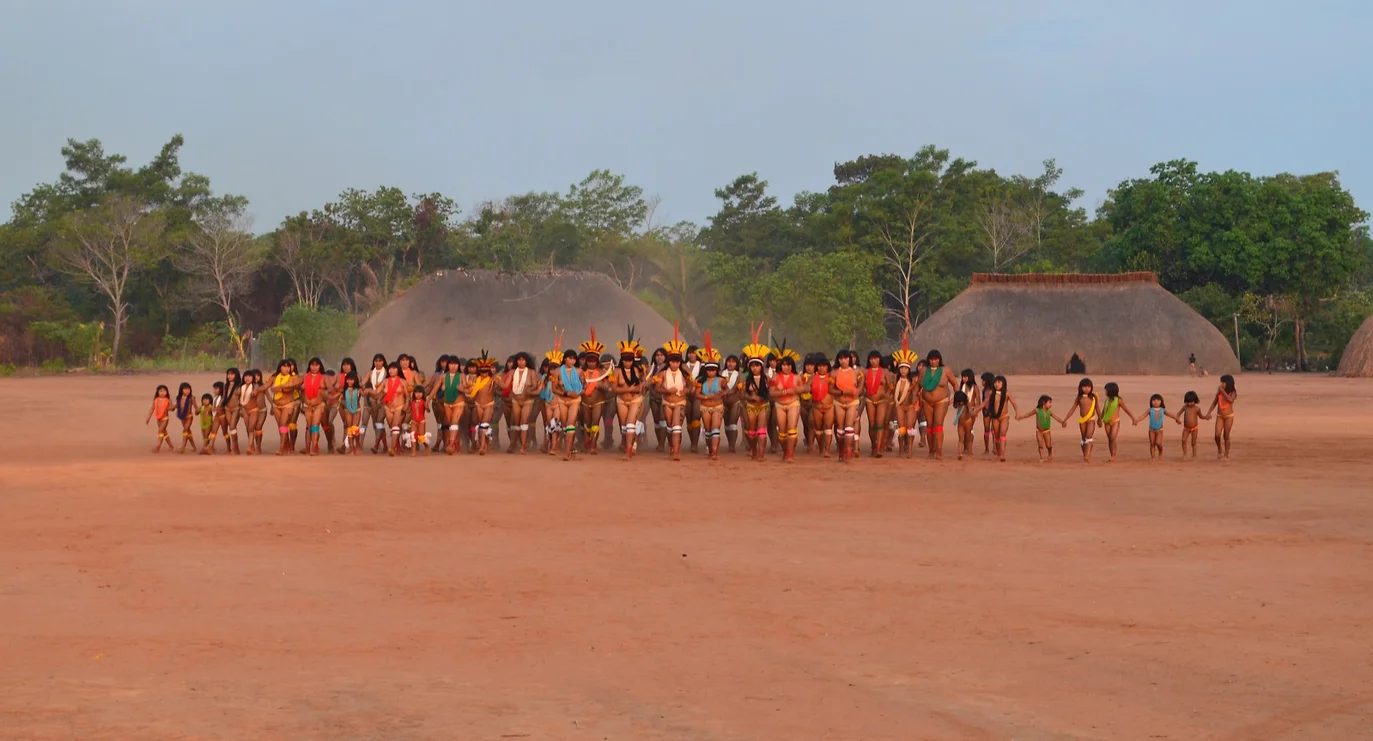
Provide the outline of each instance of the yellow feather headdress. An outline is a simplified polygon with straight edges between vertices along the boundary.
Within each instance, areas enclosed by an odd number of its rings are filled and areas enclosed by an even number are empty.
[[[907,333],[902,333],[902,348],[892,354],[892,361],[896,367],[905,366],[912,367],[919,361],[919,355],[909,348]]]
[[[483,369],[493,369],[498,365],[498,361],[494,358],[490,357],[486,349],[482,349],[480,356],[472,361],[475,366],[479,371]]]
[[[582,355],[592,354],[598,358],[605,350],[605,345],[597,340],[594,327],[590,327],[590,339],[581,343],[579,347]]]
[[[634,325],[627,325],[627,338],[618,343],[618,348],[622,356],[625,355],[631,355],[637,359],[642,358],[645,351],[640,342],[634,337]]]
[[[779,346],[773,348],[772,353],[779,361],[783,358],[789,358],[795,363],[799,365],[800,361],[800,356],[798,352],[793,349],[787,348],[785,337]]]
[[[750,327],[751,343],[742,349],[742,354],[746,357],[746,362],[754,360],[764,361],[770,353],[768,346],[760,342],[761,335],[764,323],[760,322],[755,325],[751,322]]]
[[[553,349],[545,355],[546,359],[556,364],[561,364],[563,360],[562,346],[564,331],[559,331],[555,326],[554,330],[555,334],[555,339]]]
[[[721,355],[720,351],[712,346],[711,337],[708,330],[703,333],[703,348],[698,354],[705,366],[719,366],[721,359]]]
[[[673,339],[663,345],[663,349],[668,353],[669,357],[675,355],[680,358],[684,356],[689,346],[686,342],[680,339],[678,322],[674,322]]]

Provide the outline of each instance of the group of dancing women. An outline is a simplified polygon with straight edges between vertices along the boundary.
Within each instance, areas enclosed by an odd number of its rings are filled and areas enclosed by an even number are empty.
[[[516,353],[501,363],[485,351],[469,360],[443,354],[427,378],[413,356],[373,356],[370,368],[361,370],[348,357],[335,372],[313,357],[302,371],[293,359],[281,359],[272,375],[232,368],[197,400],[190,383],[181,383],[176,395],[158,385],[147,422],[159,425],[156,452],[175,450],[169,430],[173,417],[183,425],[180,451],[263,454],[263,430],[270,416],[280,435],[275,455],[363,454],[371,427],[371,454],[486,454],[500,445],[499,426],[506,426],[507,454],[541,452],[569,459],[615,449],[631,460],[650,427],[658,449],[680,461],[684,442],[713,459],[744,445],[752,461],[764,461],[770,453],[793,462],[800,444],[807,454],[848,462],[859,457],[864,420],[871,457],[912,457],[920,447],[930,459],[943,459],[946,426],[951,428],[958,458],[974,455],[976,421],[982,421],[983,453],[1004,462],[1010,422],[1033,417],[1040,461],[1053,460],[1052,427],[1077,420],[1083,461],[1091,462],[1097,430],[1104,431],[1111,461],[1117,458],[1122,421],[1148,422],[1150,459],[1162,459],[1164,420],[1182,425],[1182,452],[1196,456],[1199,421],[1214,418],[1217,456],[1228,459],[1236,393],[1233,377],[1223,375],[1209,410],[1202,412],[1197,392],[1186,392],[1182,408],[1171,412],[1157,393],[1138,417],[1131,413],[1115,383],[1106,383],[1101,396],[1090,379],[1080,381],[1073,403],[1062,418],[1053,411],[1053,398],[1041,395],[1034,408],[1021,413],[1003,375],[948,372],[937,349],[922,357],[905,345],[888,356],[873,350],[862,363],[852,350],[839,350],[834,359],[762,343],[760,323],[741,353],[722,358],[707,332],[700,348],[675,336],[649,356],[630,327],[615,362],[593,331],[576,349],[562,347],[562,333],[537,367],[529,353]],[[240,427],[247,438],[240,450]]]

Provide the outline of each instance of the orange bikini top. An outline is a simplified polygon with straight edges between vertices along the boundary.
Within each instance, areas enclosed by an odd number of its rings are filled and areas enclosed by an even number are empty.
[[[833,372],[833,376],[836,388],[842,392],[853,393],[857,391],[857,369],[851,367],[837,369]]]

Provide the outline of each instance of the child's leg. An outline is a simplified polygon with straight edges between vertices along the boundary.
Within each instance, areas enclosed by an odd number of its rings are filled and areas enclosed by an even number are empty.
[[[157,419],[157,444],[153,452],[159,453],[164,442],[166,443],[169,451],[173,448],[168,435],[168,427],[169,421],[167,418]]]
[[[1223,437],[1224,439],[1224,457],[1228,459],[1230,455],[1230,443],[1231,431],[1233,427],[1234,420],[1233,413],[1224,419]]]
[[[1003,417],[997,420],[996,429],[996,449],[1000,461],[1004,462],[1006,459],[1006,452],[1007,436],[1009,425],[1009,417]]]
[[[1117,440],[1120,424],[1119,420],[1106,425],[1106,432],[1108,440],[1108,445],[1109,455],[1108,462],[1113,462],[1116,458],[1118,450],[1117,444]]]

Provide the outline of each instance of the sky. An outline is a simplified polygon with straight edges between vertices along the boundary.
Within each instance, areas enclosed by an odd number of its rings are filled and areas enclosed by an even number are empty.
[[[182,168],[208,175],[216,192],[247,195],[260,232],[271,229],[287,214],[318,207],[349,187],[397,186],[408,192],[441,191],[466,208],[516,192],[566,189],[596,168],[610,169],[662,200],[657,221],[704,221],[718,209],[714,189],[756,171],[783,203],[831,184],[833,164],[876,153],[912,154],[929,143],[1007,174],[1035,175],[1050,156],[1065,170],[1061,185],[1086,191],[1079,204],[1093,211],[1110,188],[1162,161],[1186,157],[1207,170],[1239,169],[1259,174],[1336,170],[1364,210],[1373,210],[1373,58],[1366,50],[1373,5],[1365,0],[1153,0],[923,0],[634,2],[538,0],[475,3],[462,0],[318,1],[0,0],[0,200],[7,204],[63,170],[60,149],[68,138],[95,139],[141,166],[176,132],[185,136]]]

